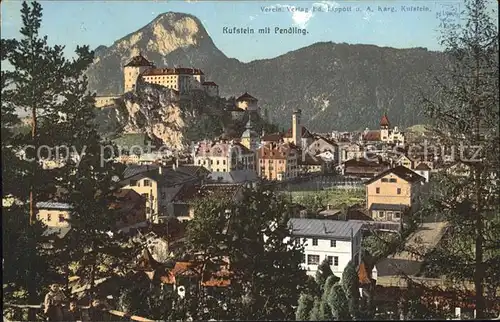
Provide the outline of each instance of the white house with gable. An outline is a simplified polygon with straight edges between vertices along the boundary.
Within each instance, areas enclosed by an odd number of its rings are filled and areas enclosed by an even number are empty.
[[[317,219],[297,218],[292,218],[289,222],[293,237],[298,242],[304,241],[304,261],[302,265],[307,271],[308,275],[315,276],[319,264],[326,259],[329,261],[332,272],[340,278],[344,270],[350,260],[353,260],[356,267],[359,265],[361,257],[361,249],[362,231],[363,223],[355,221],[341,221]]]

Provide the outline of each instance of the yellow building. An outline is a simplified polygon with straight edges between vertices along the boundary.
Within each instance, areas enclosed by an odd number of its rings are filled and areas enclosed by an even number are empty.
[[[199,142],[194,148],[193,154],[194,164],[199,166],[203,166],[211,172],[228,172],[234,170],[255,170],[255,153],[242,144],[232,141],[221,140],[217,142],[207,141]]]
[[[269,180],[276,180],[280,181],[297,177],[299,169],[298,168],[298,160],[300,157],[297,147],[290,143],[269,143],[259,148],[257,152],[258,158],[258,173],[261,178]]]
[[[256,132],[252,129],[252,125],[250,120],[249,120],[246,125],[246,129],[243,133],[241,137],[240,143],[248,149],[253,151],[257,150],[260,144],[260,138],[257,132]]]
[[[376,176],[365,183],[366,189],[366,206],[369,211],[371,216],[374,220],[389,221],[399,221],[403,213],[407,211],[413,212],[418,209],[420,198],[425,188],[425,178],[421,176],[409,169],[403,166],[399,166],[385,171]]]
[[[37,219],[48,227],[44,233],[45,236],[55,235],[60,238],[62,238],[71,230],[71,226],[69,221],[71,217],[70,212],[71,214],[72,209],[71,205],[66,203],[56,202],[39,202],[36,204],[37,212]]]
[[[124,66],[124,93],[129,92],[135,90],[135,86],[137,82],[138,77],[145,71],[149,69],[154,68],[154,64],[150,62],[140,54],[137,56],[133,57],[131,61]]]
[[[236,103],[237,107],[245,111],[248,111],[259,112],[258,101],[257,99],[246,92],[245,93],[236,99]]]
[[[142,165],[140,166],[129,166],[125,171],[123,175],[124,178],[120,184],[122,189],[129,189],[134,191],[143,196],[146,200],[146,218],[151,222],[158,223],[164,220],[169,214],[173,214],[173,206],[171,202],[172,198],[180,191],[184,184],[193,184],[199,181],[197,177],[175,169],[168,169],[160,166],[150,165]]]
[[[188,93],[192,90],[204,90],[210,96],[219,96],[219,91],[218,86],[215,82],[205,81],[204,73],[200,69],[192,68],[157,68],[149,61],[140,54],[137,56],[133,57],[131,61],[124,66],[124,92],[128,92],[134,90],[140,76],[144,82],[160,85],[174,90],[178,92],[182,95]]]

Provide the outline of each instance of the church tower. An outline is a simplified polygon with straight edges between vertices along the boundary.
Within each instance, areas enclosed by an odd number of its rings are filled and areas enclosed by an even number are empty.
[[[137,82],[139,75],[150,68],[154,68],[154,64],[150,62],[139,53],[139,55],[132,58],[132,60],[124,66],[124,71],[123,69],[124,77],[124,93],[129,92],[135,90],[135,86]]]
[[[246,129],[243,133],[241,137],[241,144],[251,150],[254,151],[258,148],[260,144],[259,139],[259,135],[252,128],[251,119],[250,121],[250,118],[245,127]]]
[[[389,140],[389,136],[390,124],[387,114],[385,113],[380,122],[380,139],[385,142]]]

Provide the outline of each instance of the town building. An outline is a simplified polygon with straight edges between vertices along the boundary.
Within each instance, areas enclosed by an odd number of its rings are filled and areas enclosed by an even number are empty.
[[[381,142],[389,144],[400,145],[405,145],[405,137],[403,132],[399,131],[398,127],[391,128],[391,126],[388,117],[385,113],[380,122],[380,130],[371,130],[367,129],[363,132],[362,139],[363,143],[372,143]]]
[[[292,237],[299,243],[304,242],[304,260],[302,264],[308,275],[315,276],[319,265],[326,259],[329,263],[333,273],[338,277],[342,278],[342,273],[349,262],[352,260],[357,268],[361,258],[361,253],[362,231],[363,223],[351,221],[340,221],[321,219],[291,218],[289,222]]]
[[[251,120],[249,120],[246,125],[245,128],[246,128],[241,137],[240,143],[248,149],[252,151],[256,151],[260,145],[260,138],[257,132],[253,130]]]
[[[193,90],[203,90],[210,96],[219,96],[219,92],[218,85],[213,82],[205,80],[205,75],[200,69],[192,68],[157,68],[149,61],[140,54],[137,56],[133,57],[131,61],[124,66],[124,92],[134,91],[139,78],[148,83],[160,85],[178,92],[182,95],[188,94]]]
[[[240,109],[244,111],[254,112],[259,113],[258,99],[257,99],[251,95],[246,92],[245,93],[236,99],[236,106]]]
[[[298,169],[298,175],[306,175],[316,173],[323,173],[327,171],[328,167],[327,163],[320,158],[306,153],[305,154],[301,153],[301,154],[297,161]]]
[[[361,146],[362,145],[349,141],[345,140],[336,142],[338,147],[338,155],[337,157],[338,163],[343,163],[349,160],[355,159],[358,160],[364,157],[364,151]]]
[[[123,179],[120,183],[121,189],[130,189],[135,191],[146,199],[146,214],[147,220],[154,223],[158,223],[164,220],[168,215],[173,213],[173,205],[171,201],[174,196],[179,192],[184,185],[192,185],[197,183],[201,180],[196,176],[190,175],[182,171],[178,171],[175,166],[171,169],[156,165],[144,165],[140,166],[129,166],[125,171],[123,175]]]
[[[403,214],[416,211],[420,204],[420,199],[425,191],[425,178],[411,170],[403,166],[399,166],[385,171],[365,182],[366,194],[366,205],[371,217],[375,220],[388,221],[400,221]]]
[[[212,183],[192,185],[184,185],[172,199],[173,207],[173,215],[180,221],[188,221],[193,219],[196,214],[195,209],[196,201],[208,197],[216,199],[219,198],[229,198],[235,201],[240,201],[243,196],[243,191],[245,187],[245,183],[231,183],[220,182],[216,183]]]
[[[296,146],[300,148],[309,146],[313,142],[314,138],[313,134],[304,126],[301,123],[301,119],[302,113],[300,109],[293,112],[292,119],[292,127],[287,131],[283,137],[284,143],[292,143]]]
[[[100,108],[111,106],[113,106],[118,98],[118,96],[96,96],[95,99],[95,107]]]
[[[294,145],[290,143],[270,143],[259,148],[257,152],[258,164],[257,168],[259,176],[263,179],[270,180],[278,180],[278,181],[290,179],[297,177],[299,171],[298,166],[298,161],[300,157],[298,148]]]
[[[431,170],[432,170],[426,162],[420,162],[413,170],[421,176],[425,178],[425,182],[429,182],[430,174]]]
[[[45,236],[52,236],[54,235],[59,238],[64,238],[71,229],[70,220],[73,207],[67,203],[45,201],[43,202],[37,202],[36,206],[37,212],[37,219],[43,223],[47,227],[43,234]]]
[[[327,162],[338,163],[339,147],[337,143],[333,141],[322,136],[316,136],[311,144],[304,148],[305,152],[313,156],[319,157],[323,160],[329,160]]]
[[[340,164],[339,171],[342,175],[351,177],[366,178],[371,178],[384,171],[390,168],[390,164],[386,162],[382,161],[370,161],[365,159],[355,160],[357,159],[352,159]]]
[[[256,157],[255,153],[240,143],[232,141],[221,140],[216,142],[206,140],[195,144],[193,151],[194,165],[203,166],[211,172],[227,172],[235,170],[242,170],[244,169],[255,170]]]
[[[413,162],[409,157],[405,155],[402,155],[396,160],[395,165],[399,166],[403,166],[409,169],[413,169]]]

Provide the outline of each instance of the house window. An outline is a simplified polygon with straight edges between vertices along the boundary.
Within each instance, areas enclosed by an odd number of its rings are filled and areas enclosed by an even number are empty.
[[[380,189],[378,186],[376,189],[376,193],[379,194],[380,193]]]
[[[216,165],[219,165],[219,160],[217,160],[216,163]]]
[[[388,180],[387,178],[383,178],[382,177],[381,182],[385,183],[389,181]]]
[[[312,240],[312,244],[313,246],[317,246],[318,244],[318,239],[314,238]]]
[[[335,266],[339,266],[339,260],[338,256],[334,256],[334,260],[333,265]]]
[[[146,213],[150,213],[151,212],[151,208],[150,207],[146,207]]]
[[[399,219],[401,218],[401,213],[399,212],[395,212],[394,214],[394,218]]]
[[[333,256],[327,256],[327,261],[330,266],[332,266],[334,262]]]
[[[60,223],[65,221],[65,219],[64,214],[59,214],[59,221]]]
[[[330,247],[336,247],[336,240],[330,240]]]
[[[308,255],[307,258],[307,264],[310,265],[319,265],[320,257],[319,255]]]
[[[397,188],[397,194],[400,195],[401,193],[401,188]]]
[[[51,221],[51,214],[49,214],[51,213],[47,214],[47,221]]]
[[[380,217],[378,218],[383,218],[385,215],[384,211],[379,211],[378,216]]]
[[[395,178],[390,178],[389,181],[391,183],[396,183],[397,181],[397,179]]]
[[[223,165],[226,165],[226,160],[223,160]]]
[[[130,186],[137,186],[137,180],[130,180]]]
[[[147,193],[142,193],[144,194],[140,194],[147,200],[149,199],[149,194]]]
[[[144,186],[146,187],[150,187],[151,185],[151,181],[146,179],[144,181]]]

